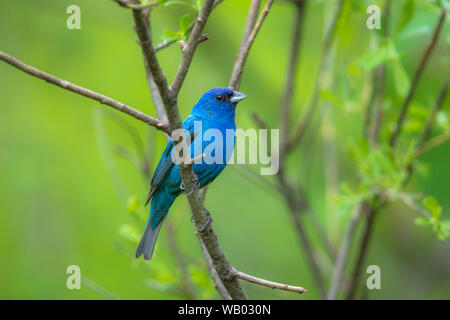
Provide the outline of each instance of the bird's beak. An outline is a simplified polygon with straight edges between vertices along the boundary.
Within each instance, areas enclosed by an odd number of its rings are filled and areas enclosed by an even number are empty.
[[[230,100],[230,102],[234,104],[234,103],[238,103],[240,101],[246,98],[247,96],[246,94],[236,91],[234,91],[233,95]]]

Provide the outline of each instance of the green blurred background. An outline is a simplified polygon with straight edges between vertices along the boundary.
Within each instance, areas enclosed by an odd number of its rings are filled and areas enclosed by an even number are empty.
[[[109,297],[96,284],[121,299],[164,299],[181,298],[169,289],[178,276],[167,242],[167,231],[163,228],[151,267],[132,258],[133,238],[143,230],[144,224],[136,223],[136,217],[147,215],[142,203],[148,193],[148,185],[128,161],[113,154],[116,145],[132,149],[133,141],[104,106],[53,86],[0,62],[0,299],[101,299]],[[131,13],[108,0],[17,0],[0,2],[0,49],[31,65],[155,115],[147,87],[140,48],[136,42]],[[302,296],[243,283],[250,297],[256,299],[317,299],[316,289],[282,199],[272,191],[255,184],[234,165],[225,170],[208,191],[206,205],[213,215],[220,242],[230,261],[242,271],[276,281],[304,286],[311,291]],[[432,230],[414,225],[415,214],[402,205],[391,205],[378,216],[374,235],[366,263],[380,265],[382,273],[382,289],[369,291],[368,296],[374,299],[450,298],[450,242],[438,240]],[[370,44],[377,32],[366,29],[366,7],[373,3],[382,5],[384,1],[351,1],[340,24],[331,68],[334,81],[331,124],[334,128],[339,182],[355,183],[355,168],[347,144],[361,133],[362,98],[368,73],[355,63],[371,51]],[[280,2],[274,5],[253,47],[245,70],[241,90],[250,96],[237,110],[237,126],[244,128],[254,127],[250,112],[256,112],[273,128],[278,127],[278,107],[283,87],[295,11],[290,3]],[[180,95],[179,104],[183,119],[206,89],[227,85],[244,27],[249,1],[226,0],[213,11],[205,30],[211,38],[200,45]],[[324,170],[324,160],[327,156],[322,137],[325,131],[316,128],[320,134],[311,148],[302,150],[291,159],[289,174],[293,180],[301,179],[319,219],[325,224],[333,242],[337,247],[350,211],[336,210]],[[321,39],[336,1],[310,1],[307,5],[294,107],[296,116],[305,107],[312,93],[321,51]],[[394,41],[405,76],[411,78],[439,16],[433,1],[417,1],[414,14]],[[436,197],[443,208],[443,215],[448,218],[450,209],[449,171],[450,143],[445,143],[421,158],[429,174],[414,177],[408,189]],[[190,270],[202,289],[202,298],[217,298],[207,277],[185,199],[181,196],[170,211],[177,240],[192,266]],[[448,72],[450,25],[447,20],[437,46],[420,82],[414,102],[430,109]],[[156,7],[152,15],[154,40],[159,42],[165,29],[177,30],[179,18],[187,12],[193,19],[195,12],[183,6]],[[150,141],[154,166],[166,143],[162,134],[149,131],[142,122],[117,114],[135,129],[143,140]],[[174,45],[158,54],[169,80],[174,76],[180,57],[179,47]],[[83,276],[90,280],[79,290],[67,290],[66,285],[66,267],[79,264]],[[81,30],[68,30],[66,9],[71,3],[81,7]],[[396,91],[398,78],[389,73],[387,82],[392,110],[397,111],[402,100]],[[401,18],[405,1],[394,1],[392,19],[394,26]],[[332,266],[321,254],[327,273],[331,279]],[[448,98],[444,110],[450,110]]]

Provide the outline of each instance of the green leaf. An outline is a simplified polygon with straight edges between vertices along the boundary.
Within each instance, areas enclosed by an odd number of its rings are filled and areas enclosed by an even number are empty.
[[[140,206],[140,203],[137,197],[133,196],[132,196],[128,198],[127,209],[127,211],[131,214],[132,214],[136,213]]]
[[[395,85],[398,94],[402,97],[406,96],[410,86],[410,80],[400,60],[401,59],[396,59],[391,62]]]
[[[189,28],[191,21],[191,20],[188,14],[186,14],[182,16],[179,21],[179,25],[180,33],[181,33],[185,36],[189,29]]]
[[[168,42],[180,40],[184,39],[183,38],[179,32],[176,32],[171,30],[165,29],[162,38],[163,41]]]
[[[393,34],[395,35],[399,33],[411,20],[414,14],[415,8],[415,0],[407,0],[403,6],[401,16]]]
[[[396,50],[391,41],[383,41],[383,43],[377,48],[368,52],[361,57],[358,61],[358,63],[363,69],[367,70],[371,70],[376,67],[387,61],[398,59],[399,55]]]
[[[427,108],[414,102],[410,104],[409,112],[409,116],[414,117],[416,117],[422,119],[427,119],[428,117],[429,112]]]
[[[164,3],[164,6],[178,5],[182,5],[187,6],[191,8],[192,8],[197,11],[197,6],[192,3],[187,1],[177,0],[169,0]]]
[[[434,197],[429,196],[423,199],[423,204],[427,210],[428,209],[430,211],[434,219],[438,220],[440,216],[442,208],[441,207],[438,202]]]
[[[419,120],[413,119],[412,120],[408,120],[405,124],[405,131],[411,133],[417,133],[421,131],[423,126],[423,122]]]
[[[447,111],[443,110],[442,110],[438,112],[436,120],[437,124],[443,129],[446,130],[449,128],[448,115]]]
[[[205,1],[201,0],[195,0],[195,5],[197,13],[198,11],[199,13],[201,9],[203,5],[203,3]]]
[[[425,217],[421,216],[420,217],[416,217],[414,220],[414,223],[420,226],[427,226],[431,225],[431,223],[429,219]]]

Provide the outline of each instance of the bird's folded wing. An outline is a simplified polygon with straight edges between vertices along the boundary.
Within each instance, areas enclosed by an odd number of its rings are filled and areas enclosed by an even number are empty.
[[[171,138],[165,149],[154,173],[151,182],[151,188],[148,195],[145,205],[147,205],[151,199],[154,193],[159,187],[163,182],[170,172],[174,164],[172,157],[173,150],[174,144]],[[194,129],[193,122],[196,120],[194,116],[190,115],[183,122],[183,128],[188,131],[188,137],[187,143],[190,144],[195,140],[196,136]]]

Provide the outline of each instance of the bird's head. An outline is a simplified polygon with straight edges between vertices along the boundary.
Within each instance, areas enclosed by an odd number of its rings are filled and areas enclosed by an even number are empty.
[[[247,97],[247,95],[229,88],[215,88],[208,91],[203,95],[199,101],[194,107],[192,113],[200,117],[209,119],[217,121],[224,120],[234,120],[235,110],[237,103]]]

